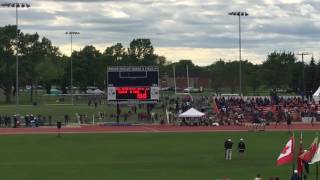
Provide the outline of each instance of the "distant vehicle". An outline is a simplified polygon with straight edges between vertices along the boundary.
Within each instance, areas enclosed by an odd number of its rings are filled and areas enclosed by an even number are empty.
[[[59,90],[55,88],[51,88],[50,90],[50,94],[53,95],[53,96],[62,94],[62,91]]]
[[[169,87],[163,87],[159,90],[164,91],[170,91],[172,89]]]
[[[88,86],[86,87],[88,91],[90,89],[91,90],[95,90],[99,88],[95,86]]]
[[[194,93],[200,92],[200,89],[191,87],[187,87],[189,88],[185,88],[183,91],[186,93],[191,93],[189,92]]]
[[[221,96],[241,96],[238,94],[221,94]]]
[[[39,89],[43,89],[43,86],[40,85],[32,87],[31,85],[26,85],[26,90],[30,91],[33,87],[34,90]]]

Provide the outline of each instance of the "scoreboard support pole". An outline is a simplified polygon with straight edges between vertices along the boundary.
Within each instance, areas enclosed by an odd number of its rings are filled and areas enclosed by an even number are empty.
[[[117,124],[119,124],[120,112],[120,106],[118,102],[117,103]]]
[[[150,119],[147,120],[151,121],[152,117],[151,119],[151,112],[150,113],[151,109],[151,104],[147,104],[147,114],[149,119],[150,117]],[[152,121],[152,123],[153,123],[153,122]]]

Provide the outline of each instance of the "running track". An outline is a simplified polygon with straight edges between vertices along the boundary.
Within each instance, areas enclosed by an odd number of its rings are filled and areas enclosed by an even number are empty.
[[[61,133],[132,133],[136,132],[149,133],[172,132],[235,132],[258,131],[263,130],[262,126],[258,128],[253,127],[237,126],[231,126],[209,127],[199,127],[195,126],[189,127],[174,126],[168,125],[164,126],[156,125],[143,125],[121,126],[94,126],[86,125],[88,126],[74,127],[65,127],[61,128]],[[4,135],[7,134],[50,134],[58,132],[57,128],[53,127],[40,127],[38,128],[0,128],[0,134]],[[316,131],[320,130],[320,124],[316,124],[313,126],[309,124],[291,124],[291,130],[300,131],[300,130],[307,131]],[[271,125],[265,127],[265,131],[288,131],[287,125]]]

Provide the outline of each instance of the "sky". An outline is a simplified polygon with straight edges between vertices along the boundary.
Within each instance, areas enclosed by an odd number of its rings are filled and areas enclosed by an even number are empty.
[[[318,60],[320,56],[319,48],[320,42],[320,5],[319,0],[19,0],[32,6],[28,9],[19,9],[19,27],[23,32],[30,33],[38,32],[42,36],[49,38],[55,46],[59,47],[62,53],[70,56],[70,37],[65,35],[65,31],[76,31],[81,33],[74,38],[73,44],[74,50],[79,50],[86,45],[93,45],[102,52],[107,47],[119,42],[127,47],[134,38],[147,38],[151,40],[157,54],[165,56],[168,61],[175,62],[182,59],[191,59],[196,64],[202,66],[209,65],[220,59],[228,61],[239,59],[239,26],[238,17],[227,15],[233,11],[243,11],[248,12],[249,16],[241,18],[242,59],[258,64],[262,63],[266,58],[268,54],[274,51],[288,51],[297,53],[307,52],[313,55]],[[0,26],[15,24],[15,10],[11,8],[0,8]],[[1,3],[14,1],[0,0]],[[306,56],[306,61],[311,58]],[[302,58],[297,56],[298,60]]]

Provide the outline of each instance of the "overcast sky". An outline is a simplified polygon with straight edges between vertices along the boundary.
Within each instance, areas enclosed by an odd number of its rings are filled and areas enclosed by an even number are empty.
[[[182,59],[192,59],[197,65],[209,65],[218,59],[233,60],[238,59],[238,18],[233,16],[228,16],[228,12],[235,11],[247,11],[250,16],[241,18],[242,34],[243,58],[255,63],[260,63],[265,60],[268,53],[283,50],[297,53],[306,51],[314,54],[315,58],[319,59],[320,29],[320,5],[319,0],[50,0],[45,1],[37,0],[19,1],[26,2],[33,6],[29,9],[19,9],[19,24],[22,31],[32,33],[38,32],[40,35],[48,37],[54,45],[59,46],[62,52],[68,55],[70,54],[70,42],[69,37],[65,35],[65,31],[77,31],[81,33],[74,40],[74,49],[79,50],[85,45],[93,45],[102,51],[108,46],[120,42],[126,46],[134,38],[150,38],[155,48],[157,54],[166,56],[169,61],[176,61]],[[15,24],[15,11],[11,8],[0,8],[0,25]],[[12,2],[8,1],[0,0],[0,2]]]

